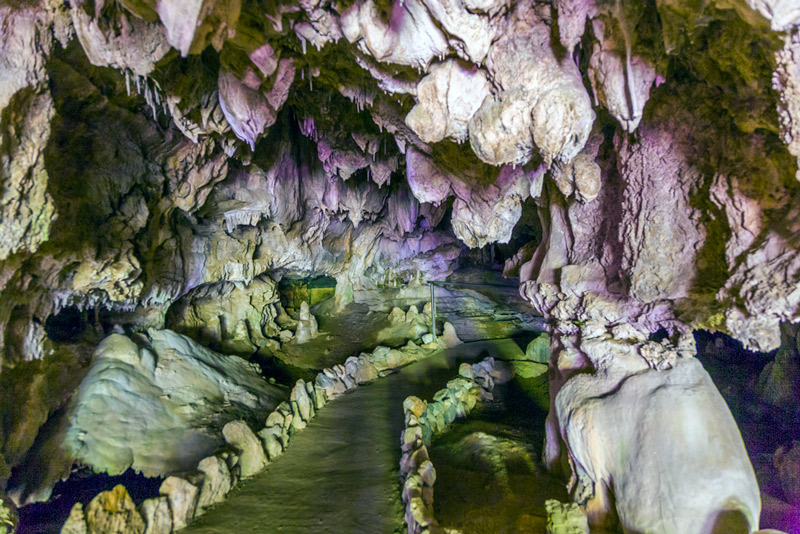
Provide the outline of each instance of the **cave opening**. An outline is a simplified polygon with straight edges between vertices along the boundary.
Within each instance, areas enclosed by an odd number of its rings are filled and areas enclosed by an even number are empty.
[[[306,302],[311,307],[315,306],[321,302],[334,296],[336,289],[336,282],[335,278],[326,275],[303,278],[289,275],[285,275],[279,282],[278,287],[281,297],[281,303],[285,309],[295,311],[300,309],[302,302]]]
[[[88,334],[102,337],[110,332],[114,323],[108,311],[102,308],[88,308],[84,309],[74,306],[66,306],[46,317],[44,324],[44,330],[49,339],[55,343],[76,343],[82,340]]]
[[[73,343],[79,340],[83,335],[87,327],[88,311],[83,311],[73,306],[69,306],[63,308],[56,313],[50,315],[46,318],[44,327],[48,336],[53,342],[60,343]]]

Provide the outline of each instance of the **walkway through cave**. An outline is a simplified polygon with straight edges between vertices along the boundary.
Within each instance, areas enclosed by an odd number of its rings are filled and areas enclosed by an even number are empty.
[[[403,426],[402,402],[409,394],[428,399],[454,375],[461,361],[474,361],[487,356],[505,359],[522,358],[522,350],[513,339],[469,343],[447,350],[403,369],[397,373],[359,388],[326,406],[305,430],[296,435],[285,453],[270,464],[267,470],[244,484],[226,500],[182,532],[189,534],[218,534],[234,532],[241,534],[271,532],[307,534],[316,533],[394,533],[403,531],[403,515],[398,468],[400,456],[400,436]],[[544,412],[530,413],[530,425],[542,429]]]

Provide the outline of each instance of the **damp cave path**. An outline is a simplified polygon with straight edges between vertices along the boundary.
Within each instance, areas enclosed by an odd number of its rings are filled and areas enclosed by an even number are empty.
[[[398,465],[400,458],[400,436],[403,426],[402,401],[411,394],[427,400],[457,373],[458,364],[472,362],[488,356],[505,359],[520,358],[524,352],[512,338],[468,343],[442,351],[367,385],[361,386],[326,405],[304,430],[294,435],[286,451],[258,475],[240,485],[224,502],[211,509],[181,532],[188,534],[212,534],[289,533],[293,534],[352,533],[401,533],[404,529]]]

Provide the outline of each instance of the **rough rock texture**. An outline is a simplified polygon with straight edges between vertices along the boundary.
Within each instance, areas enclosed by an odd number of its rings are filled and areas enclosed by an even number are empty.
[[[9,255],[21,251],[35,252],[43,241],[47,241],[51,224],[56,217],[52,198],[47,192],[48,175],[44,164],[44,149],[50,134],[50,121],[54,113],[53,102],[48,92],[42,90],[26,89],[16,94],[3,113],[3,126],[0,132],[0,145],[3,154],[0,158],[0,204],[2,211],[0,226],[0,260],[6,259]]]
[[[559,0],[538,3],[468,0],[257,2],[253,0],[160,1],[27,0],[0,5],[0,424],[0,488],[23,500],[46,498],[48,483],[66,474],[66,456],[37,472],[41,457],[61,457],[51,433],[67,432],[58,419],[68,410],[82,422],[85,414],[71,394],[86,373],[100,373],[88,357],[116,324],[135,332],[172,327],[226,353],[272,355],[280,340],[302,340],[314,333],[309,315],[298,336],[283,324],[273,285],[284,277],[334,277],[337,309],[362,293],[440,279],[482,255],[520,275],[521,292],[549,324],[553,399],[589,361],[587,343],[603,338],[608,359],[619,357],[616,343],[643,343],[650,335],[666,336],[665,345],[644,344],[646,366],[668,376],[681,358],[691,358],[689,331],[699,328],[721,331],[762,352],[781,345],[781,323],[800,321],[800,239],[798,9],[792,0],[699,3]],[[137,347],[104,371],[135,376],[137,384],[159,393],[156,371],[169,357]],[[784,350],[758,382],[769,404],[785,404],[797,392],[779,379],[794,372],[796,357]],[[550,468],[570,465],[556,411],[548,420]],[[249,418],[237,408],[202,434],[192,468],[228,420]],[[106,463],[112,471],[152,459],[114,452]],[[81,449],[108,439],[94,431],[69,437]],[[389,352],[373,366],[384,371],[398,354]]]
[[[140,512],[145,522],[146,528],[143,534],[170,534],[172,531],[172,514],[168,497],[162,496],[161,497],[146,499],[140,506]]]
[[[235,282],[224,282],[199,286],[177,301],[170,309],[167,318],[167,324],[171,329],[191,337],[222,352],[227,353],[250,355],[259,349],[269,345],[269,339],[277,336],[281,328],[274,322],[279,313],[280,302],[276,285],[269,277],[262,275],[249,283]]]
[[[620,123],[626,131],[632,132],[638,127],[652,85],[656,79],[656,73],[653,67],[644,59],[637,57],[628,60],[615,51],[602,48],[606,43],[595,44],[590,66],[590,74],[593,88],[597,99],[602,102]]]
[[[65,445],[78,459],[97,469],[117,474],[131,467],[148,474],[162,474],[195,466],[197,461],[220,444],[220,435],[214,433],[212,429],[237,413],[249,413],[256,417],[271,410],[282,396],[280,390],[264,382],[250,364],[238,359],[215,354],[170,331],[150,331],[146,345],[140,349],[130,338],[115,334],[106,339],[99,347],[89,372],[76,397]],[[208,426],[206,420],[209,416],[217,419],[216,425]],[[120,425],[114,431],[109,430],[109,425]],[[101,433],[95,429],[103,427],[107,430]]]
[[[48,489],[68,470],[73,461],[79,461],[100,472],[119,475],[131,467],[147,475],[156,476],[194,468],[200,459],[213,452],[224,442],[221,430],[225,423],[239,417],[260,418],[277,405],[286,393],[262,380],[255,366],[238,358],[216,354],[173,332],[150,330],[146,337],[139,336],[140,348],[131,338],[115,333],[100,343],[85,378],[78,389],[64,418],[58,422],[58,431],[48,437],[48,444],[37,448],[31,461],[36,467],[37,477],[14,485],[13,494],[21,502],[49,493]]]
[[[146,76],[152,72],[156,64],[170,49],[163,26],[145,21],[123,10],[117,11],[109,18],[99,16],[103,5],[87,0],[80,0],[69,3],[73,27],[89,61],[94,65],[122,69],[128,69],[138,76]]]
[[[72,508],[68,517],[61,530],[61,534],[88,534],[88,529],[82,503],[76,503]]]
[[[117,484],[114,489],[99,494],[87,505],[85,513],[89,534],[143,534],[145,530],[145,523],[135,506],[125,487]]]
[[[547,534],[583,534],[589,532],[589,526],[585,515],[581,509],[574,503],[565,504],[554,500],[548,500],[545,504],[548,516],[547,523]]]
[[[159,493],[167,498],[172,515],[172,526],[175,531],[185,527],[195,516],[197,509],[197,504],[199,489],[194,485],[186,480],[176,476],[171,476],[166,478],[159,489]]]
[[[267,458],[259,440],[245,422],[241,421],[231,421],[224,426],[222,431],[227,443],[238,450],[240,455],[241,476],[246,477],[250,477],[264,469],[267,463]]]
[[[531,5],[519,3],[509,18],[501,36],[490,50],[486,64],[492,82],[503,90],[496,98],[486,99],[470,123],[470,141],[477,155],[485,162],[497,165],[507,163],[521,164],[529,161],[535,146],[547,163],[557,160],[569,161],[581,150],[591,130],[595,115],[576,66],[569,58],[559,60],[550,44],[550,30],[546,20]]]
[[[708,533],[710,527],[730,532],[749,532],[757,526],[761,506],[758,485],[736,425],[725,403],[697,359],[678,356],[669,369],[650,368],[658,363],[646,359],[652,349],[646,343],[634,348],[600,339],[586,342],[582,345],[598,372],[594,375],[575,375],[562,386],[554,400],[562,434],[575,468],[575,496],[584,503],[591,525],[612,526],[617,520],[627,531]],[[640,473],[659,473],[658,478],[640,477]],[[706,446],[712,439],[715,445],[712,450]],[[719,490],[708,492],[709,485]]]
[[[784,48],[775,54],[778,64],[773,77],[773,88],[781,93],[778,109],[782,140],[787,146],[790,153],[800,159],[800,32],[794,31],[786,34]],[[800,181],[800,162],[797,175]]]
[[[468,71],[457,61],[451,60],[432,66],[428,75],[419,82],[416,95],[418,102],[405,119],[409,127],[426,143],[434,143],[448,137],[461,143],[468,139],[468,122],[478,110],[486,97],[490,97],[490,86],[484,71],[474,67]]]
[[[204,475],[197,505],[200,511],[214,504],[221,502],[232,487],[231,482],[231,473],[225,461],[217,456],[210,456],[200,461],[197,468]]]
[[[0,51],[2,51],[0,62],[0,112],[4,110],[15,93],[27,87],[35,87],[47,79],[45,62],[52,46],[53,37],[49,30],[54,23],[53,13],[45,9],[39,9],[34,5],[23,5],[16,9],[10,5],[5,5],[0,8],[0,24],[3,31],[0,37]]]

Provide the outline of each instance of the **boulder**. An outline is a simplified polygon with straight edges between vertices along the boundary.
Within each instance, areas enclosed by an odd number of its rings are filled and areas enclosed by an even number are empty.
[[[290,396],[290,402],[292,402],[293,406],[296,404],[299,415],[306,422],[310,421],[313,416],[313,406],[312,401],[308,394],[305,381],[301,380],[297,381],[296,385],[292,390]]]
[[[314,413],[320,406],[317,405],[316,398],[316,389],[313,382],[309,381],[310,382],[305,382],[305,388],[311,402],[310,407],[312,414],[312,418]]]
[[[267,426],[258,433],[269,460],[272,461],[282,453],[284,448],[282,439],[283,429],[279,426]]]
[[[300,416],[298,403],[294,402],[293,401],[291,405],[293,414],[289,430],[291,434],[302,430],[306,428],[307,424],[305,420]]]
[[[411,498],[409,502],[408,508],[414,520],[418,524],[424,527],[434,524],[433,507],[424,503],[423,499],[420,497],[418,498]]]
[[[78,502],[72,508],[69,515],[60,532],[62,534],[89,534],[82,503]]]
[[[439,338],[442,343],[447,347],[454,347],[464,343],[459,338],[454,327],[450,322],[445,322],[443,326],[443,333]]]
[[[264,418],[286,394],[281,389],[263,380],[256,366],[238,357],[225,356],[209,351],[188,338],[168,330],[150,330],[137,340],[143,347],[124,335],[113,334],[101,342],[92,358],[90,367],[74,398],[74,409],[70,412],[64,447],[75,454],[77,460],[90,466],[96,471],[117,475],[132,467],[148,476],[163,476],[170,473],[193,471],[200,460],[216,451],[223,442],[222,436],[207,424],[210,419],[223,423],[247,413]]]
[[[145,534],[170,534],[172,531],[172,514],[167,496],[161,496],[156,498],[147,499],[143,501],[139,508],[146,525]]]
[[[475,374],[471,365],[467,363],[461,363],[459,367],[458,372],[459,376],[470,380],[474,380]]]
[[[607,526],[615,516],[633,532],[680,532],[686,534],[709,534],[713,532],[749,532],[757,526],[761,508],[759,488],[739,431],[727,406],[707,373],[696,358],[675,356],[671,368],[660,370],[650,367],[639,351],[652,346],[647,343],[628,343],[600,339],[583,341],[582,348],[603,370],[592,374],[578,373],[571,376],[555,395],[555,408],[574,468],[577,484],[576,495],[587,495],[584,505],[592,528]]]
[[[352,377],[356,374],[357,370],[358,370],[359,364],[358,358],[353,356],[349,356],[345,361],[344,365],[346,374]]]
[[[409,426],[401,433],[401,448],[403,452],[407,452],[422,444],[422,429],[418,426]]]
[[[548,370],[547,364],[545,364],[529,361],[514,360],[512,363],[515,373],[519,377],[525,379],[536,378],[546,374]]]
[[[315,379],[317,391],[324,391],[329,394],[333,389],[335,387],[336,379],[323,372],[318,373]]]
[[[266,466],[268,461],[260,442],[259,441],[246,423],[242,421],[232,421],[223,426],[223,434],[227,443],[233,447],[240,451],[240,455],[241,477],[247,477],[252,476],[263,470]]]
[[[391,311],[388,317],[390,324],[395,325],[403,324],[406,319],[406,314],[403,310],[398,307],[394,307]]]
[[[418,471],[421,480],[426,486],[431,487],[433,486],[436,480],[436,471],[431,461],[425,461],[419,466]]]
[[[175,476],[170,476],[164,480],[158,492],[168,499],[172,515],[172,524],[174,530],[184,529],[195,516],[199,491],[198,487],[186,480]]]
[[[226,463],[220,458],[216,456],[210,456],[200,461],[197,469],[204,475],[199,495],[197,507],[201,511],[210,506],[217,503],[222,502],[227,494],[231,489],[231,476],[230,471]]]
[[[418,397],[414,396],[408,396],[403,402],[403,407],[404,413],[408,413],[412,414],[418,418],[424,413],[427,408],[427,403]]]
[[[525,354],[525,360],[543,364],[547,364],[550,359],[550,340],[548,334],[541,334],[530,342],[527,346]]]
[[[378,378],[378,371],[375,365],[368,361],[361,364],[358,368],[353,377],[357,384],[364,384],[372,381]]]
[[[267,418],[265,423],[265,427],[275,426],[283,428],[285,426],[284,421],[285,423],[285,415],[278,410],[274,410],[276,411],[271,412]]]
[[[313,396],[314,404],[317,410],[321,409],[327,403],[327,399],[326,388],[319,387],[319,382],[317,385],[313,387]]]
[[[132,499],[123,485],[117,485],[112,490],[99,493],[89,504],[86,508],[86,522],[89,534],[145,534],[145,524]]]
[[[562,503],[554,499],[550,499],[545,502],[545,506],[547,513],[547,534],[589,534],[590,531],[586,515],[584,513],[576,503]]]

